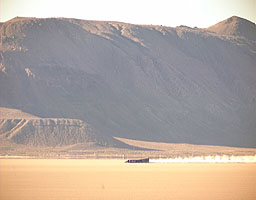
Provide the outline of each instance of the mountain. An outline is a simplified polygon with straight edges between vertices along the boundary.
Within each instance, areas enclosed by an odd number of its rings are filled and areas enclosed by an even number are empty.
[[[255,23],[249,21],[245,19],[235,16],[232,17],[227,19],[216,24],[212,26],[207,29],[208,30],[215,32],[222,35],[235,36],[241,36],[248,39],[255,41],[256,39],[256,28]]]
[[[16,18],[1,24],[0,93],[0,106],[12,109],[18,109],[40,118],[47,118],[76,119],[75,123],[84,123],[95,129],[95,135],[105,141],[110,145],[116,142],[115,137],[156,142],[183,143],[211,145],[221,145],[243,147],[256,147],[256,57],[255,24],[237,17],[233,17],[207,29],[193,28],[182,26],[176,28],[161,26],[128,24],[119,22],[91,21],[74,19],[58,18],[41,19],[33,18]],[[234,24],[239,24],[239,28],[234,28]],[[70,133],[64,131],[63,136]],[[52,122],[45,120],[46,124]]]

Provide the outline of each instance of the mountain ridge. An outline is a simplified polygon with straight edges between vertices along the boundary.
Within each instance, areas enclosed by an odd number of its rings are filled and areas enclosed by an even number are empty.
[[[250,40],[256,40],[256,27],[255,23],[252,22],[242,18],[235,16],[233,16],[216,24],[207,28],[207,30],[209,30],[219,34],[226,35],[237,36],[241,36]]]
[[[256,116],[254,112],[255,108],[256,86],[255,52],[256,46],[254,42],[216,34],[206,29],[179,27],[175,28],[160,26],[145,26],[114,22],[103,22],[72,19],[18,19],[4,23],[1,27],[1,34],[0,107],[17,108],[42,118],[68,118],[81,120],[91,125],[100,137],[108,138],[119,137],[149,141],[255,147],[255,126],[253,120]]]

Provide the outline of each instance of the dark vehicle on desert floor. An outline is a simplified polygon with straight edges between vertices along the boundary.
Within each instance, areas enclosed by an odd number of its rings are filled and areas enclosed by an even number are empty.
[[[149,158],[144,158],[146,159],[136,159],[128,160],[124,163],[149,163]]]

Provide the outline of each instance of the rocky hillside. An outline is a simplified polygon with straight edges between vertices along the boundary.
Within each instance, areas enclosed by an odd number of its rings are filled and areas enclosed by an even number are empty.
[[[83,143],[96,142],[94,135],[90,133],[85,123],[80,120],[68,119],[0,119],[0,134],[1,139],[7,139],[18,144],[22,144],[36,146],[64,146],[79,143]]]
[[[94,143],[99,142],[96,137],[92,129],[86,125],[83,121],[74,119],[59,119],[39,118],[23,112],[19,110],[15,109],[0,108],[0,134],[1,142],[6,141],[25,145],[46,147],[47,146],[65,146],[73,144],[82,143]]]
[[[10,108],[19,109],[36,116],[46,118],[59,118],[80,119],[76,121],[62,120],[63,127],[53,132],[62,134],[63,138],[58,136],[44,136],[56,144],[65,144],[69,142],[78,142],[74,138],[70,140],[70,134],[77,133],[79,138],[88,139],[81,132],[84,126],[81,120],[95,129],[99,138],[106,138],[119,137],[158,142],[184,143],[249,147],[256,147],[256,64],[256,41],[254,35],[256,28],[255,24],[237,17],[233,17],[208,29],[201,29],[182,26],[174,28],[161,26],[149,26],[135,25],[116,22],[106,22],[56,18],[52,19],[16,18],[1,24],[0,90],[0,106]],[[20,122],[27,131],[30,123],[38,127],[37,135],[44,134],[43,130],[48,130],[48,124],[56,124],[57,121],[47,119],[31,121],[17,121],[1,122],[4,124],[13,123],[15,128]],[[72,133],[65,132],[66,124],[75,124]],[[243,24],[237,29],[233,28],[233,20],[238,25]],[[19,137],[15,133],[4,137]],[[32,142],[24,138],[24,143]],[[21,134],[30,134],[24,130]],[[240,34],[233,33],[239,30]]]
[[[221,35],[234,36],[242,37],[255,41],[256,39],[256,33],[255,24],[245,19],[235,16],[232,17],[216,24],[208,28],[207,30],[209,30]]]

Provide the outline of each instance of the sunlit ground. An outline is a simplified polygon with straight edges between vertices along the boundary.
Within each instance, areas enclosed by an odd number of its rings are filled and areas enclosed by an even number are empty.
[[[241,200],[256,199],[256,163],[161,163],[127,164],[123,160],[93,160],[37,159],[0,159],[0,200],[38,200],[57,199],[61,200],[70,199],[146,199],[202,199],[213,200],[224,199]]]

